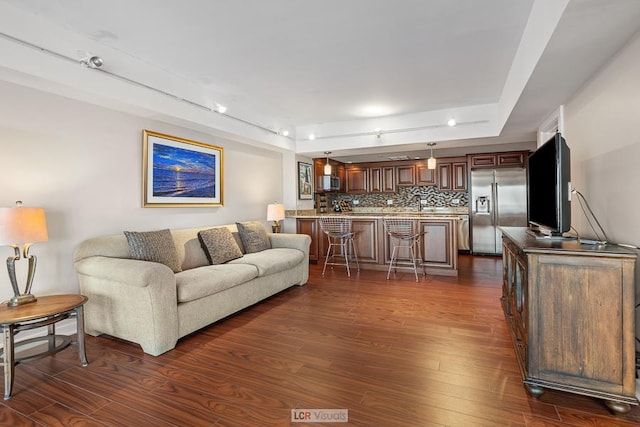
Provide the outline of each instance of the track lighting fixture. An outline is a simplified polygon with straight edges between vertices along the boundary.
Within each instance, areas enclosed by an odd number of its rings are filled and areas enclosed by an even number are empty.
[[[83,60],[82,59],[81,64],[87,67],[95,69],[102,67],[104,63],[103,59],[101,57],[94,55],[91,56]]]

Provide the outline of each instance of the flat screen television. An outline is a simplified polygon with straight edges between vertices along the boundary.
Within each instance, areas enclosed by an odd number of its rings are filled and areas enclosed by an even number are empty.
[[[570,150],[565,140],[560,133],[556,133],[552,138],[547,141],[529,156],[528,167],[528,224],[539,227],[541,232],[554,236],[560,236],[571,229],[571,198]]]

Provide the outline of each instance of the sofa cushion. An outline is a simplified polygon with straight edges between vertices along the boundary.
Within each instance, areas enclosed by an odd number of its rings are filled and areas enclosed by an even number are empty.
[[[271,248],[270,240],[262,223],[258,221],[251,221],[247,222],[240,222],[236,223],[245,251],[248,254],[262,251]]]
[[[198,238],[210,264],[222,264],[234,259],[240,258],[244,255],[238,246],[230,230],[224,227],[218,227],[198,232]]]
[[[181,267],[170,229],[145,232],[138,232],[124,231],[128,243],[130,256],[134,259],[161,263],[171,268],[175,272],[181,272]]]
[[[259,276],[264,276],[290,269],[304,260],[304,253],[300,250],[288,248],[274,248],[259,252],[247,254],[240,258],[229,262],[228,265],[247,264],[254,266],[258,269]]]
[[[176,274],[176,282],[178,303],[188,302],[214,294],[241,284],[258,276],[258,271],[255,266],[244,264],[233,265],[229,264],[220,264],[200,267],[184,271]]]

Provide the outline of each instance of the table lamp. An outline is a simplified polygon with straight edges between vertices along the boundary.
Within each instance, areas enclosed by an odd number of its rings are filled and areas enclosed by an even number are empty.
[[[31,294],[31,289],[36,267],[37,257],[28,253],[32,243],[48,241],[48,236],[45,215],[43,208],[28,208],[22,207],[22,202],[18,201],[15,208],[0,208],[0,246],[12,246],[16,255],[8,257],[6,262],[9,276],[14,295],[7,303],[10,308],[36,301],[36,297]],[[28,260],[28,272],[24,293],[20,292],[17,282],[15,270],[15,262],[21,260],[21,244],[22,246],[22,257]]]
[[[280,204],[269,204],[267,211],[267,221],[274,221],[274,224],[272,226],[272,233],[281,233],[281,226],[279,221],[285,218],[285,214],[284,205]]]

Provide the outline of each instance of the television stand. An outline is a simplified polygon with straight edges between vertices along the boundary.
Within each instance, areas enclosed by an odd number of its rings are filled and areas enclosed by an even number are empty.
[[[529,235],[533,237],[537,240],[556,241],[567,241],[576,240],[576,237],[570,236],[564,236],[560,234],[553,234],[549,235],[542,232],[538,230],[532,229],[527,229],[526,232]]]
[[[547,388],[603,399],[607,408],[616,415],[630,411],[630,405],[639,405],[636,396],[635,361],[634,284],[636,256],[634,251],[612,245],[597,247],[574,244],[552,244],[532,238],[525,228],[507,227],[502,229],[503,243],[503,285],[501,301],[526,391],[534,398],[541,397]]]

